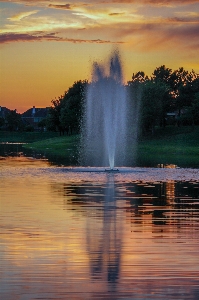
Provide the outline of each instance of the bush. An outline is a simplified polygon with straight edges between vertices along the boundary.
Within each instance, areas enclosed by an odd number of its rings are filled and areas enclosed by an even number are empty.
[[[25,131],[28,132],[33,132],[34,131],[34,127],[32,125],[28,125],[25,127]]]

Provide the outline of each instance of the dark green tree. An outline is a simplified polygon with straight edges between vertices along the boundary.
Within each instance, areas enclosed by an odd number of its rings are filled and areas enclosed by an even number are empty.
[[[14,131],[21,130],[23,126],[23,125],[22,121],[21,116],[20,114],[15,111],[17,110],[12,110],[8,112],[6,116],[6,120],[8,128],[10,131]]]
[[[155,69],[152,75],[152,80],[156,83],[160,82],[166,85],[167,87],[167,95],[165,95],[165,99],[164,108],[166,111],[167,112],[171,112],[175,110],[175,86],[174,81],[176,80],[175,78],[175,74],[173,74],[172,69],[164,67],[166,66],[164,65],[161,66]]]
[[[190,125],[194,126],[195,125],[199,125],[199,92],[197,93],[195,93],[193,100],[190,107],[185,107],[185,111],[182,115],[181,118],[181,122],[185,125]]]
[[[5,121],[3,117],[0,117],[0,127],[2,127],[5,123]]]
[[[86,80],[81,82],[81,80],[74,83],[65,94],[63,98],[63,104],[61,110],[61,114],[60,118],[61,126],[67,131],[71,133],[75,132],[79,132],[80,128],[83,111],[83,107],[86,95],[86,90],[88,83]]]
[[[161,82],[165,83],[167,85],[172,89],[173,87],[172,70],[173,69],[166,68],[165,65],[163,65],[155,69],[152,75],[153,80],[156,82],[160,81]]]
[[[181,117],[181,113],[182,115],[184,109],[191,106],[194,98],[195,92],[196,94],[199,90],[199,75],[194,72],[193,70],[190,72],[187,71],[182,67],[177,70],[174,71],[172,75],[173,83],[174,86],[173,93],[175,100],[175,109],[179,111],[178,112],[179,117]]]
[[[49,109],[48,114],[46,120],[46,125],[48,130],[55,131],[60,131],[60,135],[62,131],[60,119],[61,113],[62,104],[63,100],[63,96],[62,96],[57,99],[55,99],[51,101],[52,105]]]
[[[46,119],[42,119],[42,120],[38,122],[38,127],[42,129],[43,131],[44,129],[45,128],[47,124],[47,120]]]
[[[128,140],[132,139],[132,142],[138,137],[140,133],[139,129],[140,115],[141,100],[144,87],[145,83],[150,80],[149,79],[145,74],[142,70],[136,73],[133,73],[132,78],[132,80],[127,82],[126,91],[127,91],[128,105],[129,108],[128,113],[129,134]]]
[[[81,120],[83,108],[83,104],[85,97],[86,92],[86,88],[88,83],[85,79],[84,81],[79,80],[73,84],[74,85],[67,90],[65,94],[57,99],[51,101],[52,105],[49,110],[46,123],[48,129],[53,130],[57,130],[61,133],[68,132],[70,131],[70,133],[79,131]]]
[[[163,125],[164,121],[166,117],[167,108],[168,92],[169,88],[166,84],[160,81],[155,82],[153,80],[149,81],[145,84],[142,96],[141,120],[141,121],[143,132],[147,132],[151,131],[153,135],[154,131],[155,125]]]

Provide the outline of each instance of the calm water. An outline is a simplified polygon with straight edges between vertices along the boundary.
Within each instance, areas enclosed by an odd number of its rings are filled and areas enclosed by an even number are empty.
[[[1,283],[0,298],[6,300],[53,299],[73,299],[78,300],[89,299],[134,299],[199,299],[199,169],[170,169],[136,168],[128,172],[122,172],[113,174],[102,172],[82,172],[78,169],[69,169],[53,166],[46,160],[41,160],[20,156],[7,157],[0,157],[0,279]]]

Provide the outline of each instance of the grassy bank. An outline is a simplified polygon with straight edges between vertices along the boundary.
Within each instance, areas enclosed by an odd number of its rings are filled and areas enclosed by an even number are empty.
[[[23,146],[26,149],[32,150],[38,152],[40,152],[51,159],[51,160],[55,162],[59,162],[63,164],[77,164],[78,154],[79,135],[73,135],[71,136],[60,136],[47,139],[34,142],[35,143],[30,143]]]
[[[192,129],[191,125],[186,127],[169,127],[156,129],[154,136],[149,136],[139,140],[137,150],[137,159],[135,164],[139,166],[154,166],[158,164],[174,164],[183,167],[199,167],[199,125]],[[27,143],[24,148],[42,153],[53,161],[59,162],[65,164],[77,164],[79,135],[69,136],[62,136],[60,137],[58,133],[48,132],[34,133],[36,132],[24,133],[20,133],[16,132],[12,133],[7,132],[5,133],[0,132],[0,142],[18,142]],[[136,151],[132,147],[129,151],[129,155],[131,158],[131,152]]]
[[[189,126],[185,127],[167,127],[164,129],[157,129],[154,136],[151,136],[141,140],[138,145],[138,154],[137,158],[140,165],[153,166],[159,164],[174,164],[183,167],[199,167],[199,126],[194,128]]]
[[[6,142],[13,143],[32,143],[38,141],[56,137],[60,136],[58,132],[18,132],[12,131],[14,132],[6,131],[0,131],[0,143],[4,142],[5,144]]]

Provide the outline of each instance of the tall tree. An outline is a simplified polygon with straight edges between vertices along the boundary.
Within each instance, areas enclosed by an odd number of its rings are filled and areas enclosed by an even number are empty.
[[[20,114],[15,111],[17,110],[12,110],[8,112],[6,116],[6,120],[7,124],[9,130],[12,131],[20,130],[22,127],[22,123],[21,116]]]
[[[62,131],[60,119],[61,113],[62,104],[63,100],[63,96],[62,96],[57,99],[55,99],[51,101],[52,105],[49,109],[48,114],[46,119],[46,123],[47,127],[49,130],[60,131],[60,135]]]
[[[153,81],[149,81],[145,84],[142,96],[142,107],[141,111],[142,115],[141,117],[142,123],[142,127],[145,132],[150,131],[154,134],[154,129],[155,125],[163,125],[166,115],[167,110],[168,90],[169,90],[168,86],[164,83],[160,81],[155,82]]]
[[[70,87],[68,91],[65,94],[63,100],[63,105],[61,111],[60,121],[62,126],[67,129],[70,129],[71,134],[73,131],[77,132],[79,131],[82,117],[84,101],[86,96],[86,90],[88,83],[85,79],[84,81],[78,80],[80,81],[75,82],[72,87]]]
[[[5,121],[3,117],[0,117],[0,127],[2,127],[5,123]]]

